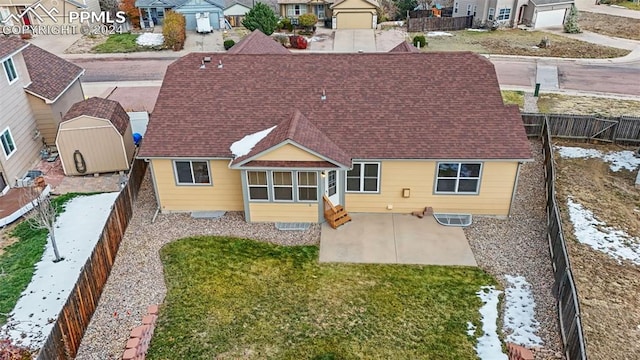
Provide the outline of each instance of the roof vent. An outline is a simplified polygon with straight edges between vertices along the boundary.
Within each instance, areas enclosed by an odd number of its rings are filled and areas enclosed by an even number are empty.
[[[325,89],[322,89],[322,91],[321,100],[324,101],[326,100],[326,94]]]
[[[212,62],[211,61],[211,57],[204,57],[203,60],[203,62],[208,63]]]
[[[223,65],[222,60],[219,60],[218,69],[222,69],[223,67]]]
[[[207,67],[205,66],[205,62],[203,59],[201,62],[200,69],[204,69]]]

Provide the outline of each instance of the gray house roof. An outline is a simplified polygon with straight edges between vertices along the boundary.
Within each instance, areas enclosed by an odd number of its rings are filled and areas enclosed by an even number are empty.
[[[188,0],[136,0],[135,2],[135,6],[138,7],[158,7],[173,8],[177,6],[181,5],[187,1]]]
[[[546,6],[564,4],[573,4],[575,0],[530,0],[530,2],[537,6]]]

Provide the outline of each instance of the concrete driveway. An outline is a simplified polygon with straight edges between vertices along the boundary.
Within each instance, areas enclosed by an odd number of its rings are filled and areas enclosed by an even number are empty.
[[[335,30],[333,52],[347,52],[352,53],[361,51],[364,52],[376,52],[376,44],[374,30],[372,29],[356,29],[352,30]]]
[[[429,216],[422,219],[407,214],[351,214],[352,221],[334,230],[326,223],[322,225],[320,252],[320,262],[381,263],[478,266],[462,228],[458,227],[449,227],[438,224],[433,217]]]

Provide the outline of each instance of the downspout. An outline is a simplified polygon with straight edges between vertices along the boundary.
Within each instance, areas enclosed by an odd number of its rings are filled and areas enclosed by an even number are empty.
[[[516,172],[516,176],[512,192],[511,202],[510,205],[508,215],[509,219],[512,215],[512,213],[515,201],[518,183],[519,182],[520,170],[522,163],[523,162],[518,162],[517,170]]]
[[[153,167],[153,163],[149,160],[151,159],[145,158],[147,159],[142,159],[147,163],[148,163],[150,168],[155,197],[157,205],[157,208],[151,221],[151,223],[154,223],[157,217],[161,210],[161,204],[160,202],[158,190],[155,177],[155,173]]]

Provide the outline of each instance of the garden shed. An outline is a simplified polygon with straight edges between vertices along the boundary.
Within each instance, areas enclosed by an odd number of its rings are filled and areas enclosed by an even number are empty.
[[[134,155],[135,147],[132,134],[132,130],[128,115],[118,102],[100,98],[94,97],[74,104],[63,118],[58,130],[56,142],[65,175],[79,175],[121,171],[128,170]]]

